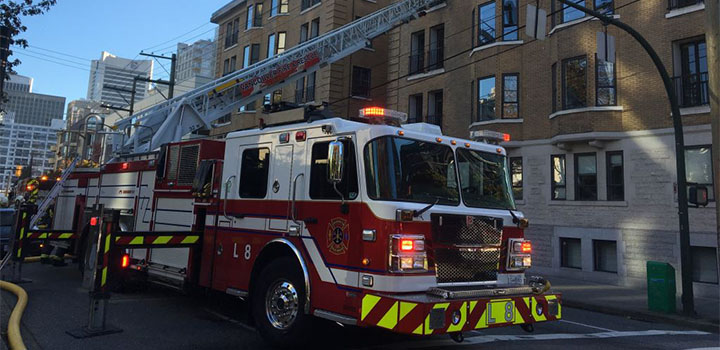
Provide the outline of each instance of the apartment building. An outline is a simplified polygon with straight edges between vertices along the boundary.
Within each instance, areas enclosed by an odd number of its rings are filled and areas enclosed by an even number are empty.
[[[526,6],[536,1],[514,0],[492,1],[481,0],[440,3],[419,19],[389,33],[387,107],[407,111],[411,120],[439,124],[447,135],[468,138],[470,130],[492,130],[510,134],[511,141],[502,143],[508,150],[513,189],[517,206],[532,222],[527,234],[534,244],[534,273],[549,273],[626,285],[644,285],[647,260],[669,262],[675,267],[679,281],[680,261],[673,129],[668,100],[658,73],[647,54],[630,35],[552,0],[539,3],[549,14],[546,41],[534,40],[525,35]],[[710,117],[703,2],[694,0],[647,1],[625,0],[580,0],[580,4],[610,14],[639,31],[649,40],[670,72],[680,101],[685,134],[688,181],[713,188]],[[696,295],[718,295],[715,200],[707,208],[690,208],[691,245]],[[615,39],[615,62],[601,60],[596,57],[596,37],[605,32]]]
[[[363,16],[371,13],[389,4],[389,0],[370,1],[366,0],[236,0],[230,2],[212,15],[211,22],[218,24],[216,77],[220,77],[278,54],[298,44],[328,32]],[[268,123],[272,123],[272,115],[263,114],[263,106],[273,103],[287,102],[299,105],[328,103],[337,116],[355,116],[360,108],[371,105],[382,105],[386,103],[384,87],[379,87],[387,77],[387,37],[383,36],[374,40],[370,47],[326,67],[292,84],[262,96],[256,101],[240,108],[234,113],[217,120],[211,135],[221,135],[234,130],[257,126],[261,117]]]

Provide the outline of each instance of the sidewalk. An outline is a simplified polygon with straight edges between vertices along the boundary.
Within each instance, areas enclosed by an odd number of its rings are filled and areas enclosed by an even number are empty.
[[[647,305],[647,289],[637,289],[607,284],[600,284],[557,276],[544,276],[552,283],[552,291],[561,292],[563,304],[565,306],[627,317],[644,321],[668,323],[717,333],[720,328],[720,300],[707,298],[695,298],[696,317],[688,317],[678,314],[669,314],[649,311]],[[683,311],[678,298],[677,312]]]

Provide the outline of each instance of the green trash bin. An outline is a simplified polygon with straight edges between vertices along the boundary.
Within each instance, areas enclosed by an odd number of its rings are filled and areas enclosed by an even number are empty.
[[[676,313],[676,292],[675,269],[668,263],[661,262],[647,261],[647,287],[648,307],[650,311],[655,311],[669,313]]]

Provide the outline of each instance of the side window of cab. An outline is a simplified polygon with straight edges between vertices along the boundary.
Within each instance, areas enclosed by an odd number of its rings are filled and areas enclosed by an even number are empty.
[[[341,182],[337,184],[337,189],[342,195],[342,199],[332,184],[328,180],[327,176],[328,166],[328,150],[330,141],[318,142],[314,143],[312,147],[312,153],[310,177],[310,199],[340,200],[353,200],[357,198],[358,194],[358,189],[357,166],[354,142],[347,140],[343,141],[345,150],[344,155],[344,165],[343,178]]]
[[[239,191],[240,198],[250,198],[261,199],[266,197],[267,193],[268,180],[270,161],[270,152],[269,148],[254,148],[250,149],[246,149],[242,152]]]

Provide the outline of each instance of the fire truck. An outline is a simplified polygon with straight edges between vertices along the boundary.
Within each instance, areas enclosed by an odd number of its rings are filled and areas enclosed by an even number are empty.
[[[540,277],[525,277],[525,271],[532,266],[532,243],[523,237],[529,221],[516,209],[511,190],[506,150],[499,145],[445,136],[438,126],[424,123],[406,124],[407,115],[380,107],[364,108],[355,116],[306,118],[300,121],[231,132],[222,140],[203,139],[185,140],[181,137],[262,94],[364,47],[370,39],[418,15],[436,1],[404,0],[228,77],[119,123],[142,123],[157,132],[143,134],[141,128],[129,138],[115,143],[116,158],[98,169],[73,169],[63,181],[56,202],[54,228],[82,231],[89,220],[87,210],[97,204],[120,211],[120,231],[147,233],[129,238],[127,245],[153,240],[153,248],[128,249],[121,265],[151,282],[179,288],[200,287],[249,300],[252,317],[260,334],[272,344],[291,346],[304,338],[314,316],[347,325],[382,328],[398,333],[421,336],[448,334],[458,341],[466,331],[518,325],[530,331],[535,323],[561,319],[561,294],[549,292],[550,284]],[[171,248],[177,237],[163,234],[175,231],[199,233],[182,239],[184,243],[197,243],[197,248]]]

